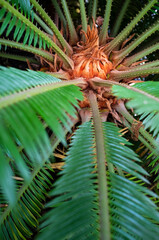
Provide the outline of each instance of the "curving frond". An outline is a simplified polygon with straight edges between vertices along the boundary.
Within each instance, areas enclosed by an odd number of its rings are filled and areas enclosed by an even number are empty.
[[[8,47],[13,47],[21,50],[24,51],[32,53],[44,58],[46,60],[50,62],[53,62],[54,58],[54,56],[50,53],[38,48],[33,47],[25,44],[25,45],[22,43],[15,42],[10,40],[2,39],[0,37],[0,45],[4,45],[5,47],[10,46]],[[25,58],[25,62],[27,58],[29,61],[29,59],[27,56],[22,58]]]
[[[48,190],[49,190],[52,183],[52,178],[51,173],[52,171],[47,163],[43,166],[34,170],[30,177],[30,181],[24,184],[23,179],[17,177],[18,190],[17,197],[17,201],[13,208],[7,204],[4,204],[4,206],[8,206],[4,208],[4,210],[0,217],[0,238],[5,240],[12,239],[30,239],[38,225],[39,225],[38,218],[40,218],[42,209],[44,208],[44,204],[46,200]],[[9,225],[9,230],[8,228]]]
[[[136,17],[135,15],[134,19],[117,35],[117,37],[112,40],[107,49],[106,52],[109,53],[117,46],[130,34],[131,30],[135,27],[136,23],[140,21],[140,19],[142,19],[144,15],[148,12],[157,1],[158,0],[153,0],[151,1],[147,4],[145,6]]]
[[[150,110],[150,114],[146,112],[140,117],[140,120],[143,120],[143,124],[147,130],[148,128],[151,133],[152,131],[154,138],[159,132],[159,127],[157,123],[158,123],[159,119],[159,111],[154,110],[152,113]],[[146,83],[139,83],[134,85],[137,89],[141,89],[141,90],[150,94],[158,98],[159,98],[159,86],[158,82],[151,82],[147,81]]]
[[[10,158],[16,163],[22,176],[28,181],[29,179],[29,174],[23,157],[18,150],[18,147],[24,146],[25,153],[29,159],[33,164],[33,167],[43,164],[43,160],[47,161],[52,151],[46,128],[45,130],[43,121],[50,127],[55,135],[65,144],[63,127],[70,129],[69,125],[71,121],[69,116],[76,117],[76,111],[74,106],[78,107],[77,99],[82,99],[81,93],[75,85],[71,86],[73,82],[60,83],[58,79],[44,73],[29,71],[28,72],[14,69],[1,68],[0,77],[0,90],[1,88],[0,96],[0,123],[1,133],[0,140],[1,146],[0,153],[3,160],[0,164],[2,173],[0,177],[0,182],[4,192],[11,203],[15,203],[15,197],[14,182],[12,178],[12,172],[9,159]]]
[[[30,0],[34,7],[38,12],[50,28],[53,32],[61,44],[63,48],[65,48],[67,53],[70,54],[72,53],[72,49],[71,47],[66,40],[65,40],[60,32],[52,20],[45,11],[39,4],[36,0]]]
[[[148,190],[142,186],[124,177],[125,174],[129,173],[134,176],[138,179],[146,180],[140,174],[140,173],[145,175],[146,173],[137,163],[139,162],[139,158],[129,147],[131,144],[127,142],[124,138],[120,136],[118,128],[114,124],[110,123],[103,124],[105,140],[105,146],[106,156],[107,162],[112,164],[116,166],[118,172],[118,168],[123,171],[123,176],[116,175],[116,171],[112,171],[109,165],[108,166],[110,174],[110,210],[112,218],[111,219],[112,223],[113,239],[149,239],[151,235],[152,231],[151,226],[154,230],[156,232],[152,238],[157,239],[157,233],[159,230],[158,226],[156,226],[152,223],[148,223],[147,219],[154,219],[154,222],[158,223],[159,217],[157,210],[155,213],[154,205],[151,201],[151,211],[148,211],[147,205],[150,200],[145,196],[153,196],[153,193]],[[139,221],[141,224],[140,226]]]
[[[94,183],[93,177],[97,174],[92,174],[94,166],[94,152],[92,147],[93,145],[93,135],[91,127],[91,123],[86,123],[78,129],[73,137],[70,150],[68,151],[68,155],[66,158],[66,164],[61,174],[62,174],[61,178],[55,183],[55,189],[51,190],[50,196],[54,196],[54,200],[47,204],[47,207],[57,207],[44,215],[43,220],[42,218],[43,223],[41,225],[42,231],[38,239],[51,238],[52,235],[56,239],[98,239],[98,220],[97,211],[98,207],[95,192],[96,186],[92,183]]]
[[[65,63],[68,66],[72,66],[73,68],[73,63],[71,59],[54,43],[48,35],[47,35],[35,25],[34,26],[33,22],[21,13],[15,8],[6,1],[2,0],[0,3],[0,6],[2,6],[1,13],[2,13],[0,19],[6,14],[5,19],[2,24],[0,28],[0,35],[2,35],[4,31],[6,31],[6,35],[7,37],[14,28],[14,30],[13,39],[17,41],[18,42],[22,37],[24,34],[23,41],[24,46],[27,42],[29,46],[33,43],[35,48],[38,44],[40,49],[41,48],[46,49],[46,45],[49,49],[51,47],[59,56]],[[59,31],[58,30],[54,33],[57,33],[58,37],[58,40],[59,38],[63,44],[64,41],[65,42],[64,48],[69,46],[65,41]],[[49,17],[49,24],[51,20]],[[63,42],[62,42],[61,37],[63,40]]]
[[[151,154],[148,155],[147,158],[148,159],[152,158],[150,162],[151,169],[151,173],[153,172],[157,173],[159,169],[159,165],[157,164],[158,160],[158,154],[159,150],[158,146],[159,128],[158,124],[159,120],[159,83],[157,82],[145,82],[143,83],[138,83],[125,91],[125,88],[122,86],[113,86],[113,91],[115,95],[121,98],[125,98],[129,99],[128,103],[126,104],[128,108],[132,108],[134,109],[134,113],[140,116],[139,120],[142,121],[143,126],[141,127],[139,131],[149,143],[154,148],[149,148],[146,143],[144,139],[140,139],[150,151],[151,149]],[[153,138],[145,132],[144,128],[145,129],[147,129],[152,134],[154,138]],[[158,180],[158,176],[157,178],[154,180]],[[123,114],[123,112],[120,113]]]
[[[128,57],[124,60],[124,64],[125,66],[129,66],[136,61],[144,57],[145,56],[147,56],[153,52],[157,50],[159,50],[159,43],[158,43],[156,44],[155,44],[151,46],[148,48],[144,49],[144,50],[137,53],[132,56]]]
[[[148,29],[140,35],[132,42],[127,46],[119,51],[117,57],[115,57],[115,62],[119,63],[118,64],[129,54],[140,44],[146,39],[154,33],[159,30],[159,21],[158,21],[154,24]]]
[[[129,99],[128,103],[126,104],[128,108],[133,108],[136,114],[141,115],[142,115],[142,119],[145,118],[144,122],[145,128],[147,128],[151,126],[151,132],[153,128],[153,132],[155,129],[155,135],[159,133],[158,124],[159,104],[159,97],[158,93],[159,89],[159,83],[157,82],[145,82],[143,83],[135,84],[133,87],[115,86],[112,87],[113,91],[114,94],[119,97]],[[149,116],[146,118],[144,117]]]
[[[125,173],[128,173],[143,181],[147,182],[146,178],[141,175],[141,174],[146,175],[148,175],[145,170],[141,167],[135,162],[140,162],[140,161],[137,155],[134,151],[129,148],[132,144],[122,137],[119,134],[116,127],[110,123],[106,123],[108,124],[104,124],[105,147],[105,148],[108,165],[109,168],[111,173],[113,166],[118,170],[118,169],[122,169]],[[114,165],[112,166],[108,163],[110,163]],[[134,161],[131,160],[134,159]]]
[[[102,230],[101,220],[101,216],[98,205],[100,200],[99,185],[99,165],[95,161],[97,156],[95,150],[94,128],[90,122],[86,122],[76,132],[72,139],[71,146],[60,178],[55,184],[54,189],[49,193],[54,199],[45,207],[52,209],[42,217],[41,232],[37,239],[51,238],[52,235],[57,239],[99,239]],[[152,201],[147,196],[157,197],[153,193],[146,188],[128,179],[123,176],[119,176],[116,171],[112,172],[109,168],[108,186],[108,202],[106,206],[109,214],[109,223],[111,227],[111,238],[107,237],[104,239],[150,239],[150,237],[157,240],[159,231],[159,227],[155,223],[159,221],[159,216]],[[141,176],[139,172],[146,173],[134,160],[139,161],[137,155],[127,146],[128,142],[120,136],[119,129],[112,123],[104,123],[103,127],[104,135],[106,158],[107,163],[112,164],[116,166],[122,162],[129,163],[134,172],[127,170],[136,177]],[[119,168],[125,172],[125,167],[121,164]],[[116,147],[116,151],[112,150],[114,144]],[[105,174],[108,173],[108,169],[105,167]]]
[[[29,53],[40,59],[40,64],[32,66],[46,72],[24,71],[11,68],[0,67],[0,239],[5,240],[33,239],[78,240],[129,240],[158,240],[159,232],[159,215],[155,203],[158,204],[157,187],[159,167],[158,161],[159,157],[159,82],[141,82],[132,86],[136,77],[159,73],[159,60],[148,55],[159,49],[158,38],[158,0],[147,0],[145,6],[141,10],[142,3],[135,7],[136,0],[130,5],[130,0],[120,1],[115,0],[99,1],[95,0],[72,2],[65,0],[57,1],[53,0],[47,5],[53,7],[53,12],[48,15],[37,0],[0,0],[0,46],[5,52],[7,48],[16,48],[25,52],[25,58]],[[13,55],[5,55],[13,59],[25,60],[23,57],[16,58],[17,50],[13,49]],[[59,163],[62,168],[52,171]],[[143,43],[149,47],[141,51]],[[135,34],[128,36],[132,33],[138,33],[137,37],[132,40]],[[124,130],[118,128],[117,125],[124,126]],[[130,22],[124,29],[129,16]],[[154,32],[157,38],[152,39]],[[146,19],[142,18],[149,12]],[[152,41],[149,46],[149,36]],[[3,51],[0,56],[5,56]],[[113,27],[116,18],[117,23]],[[139,8],[141,11],[136,15]],[[144,33],[142,27],[144,23]]]

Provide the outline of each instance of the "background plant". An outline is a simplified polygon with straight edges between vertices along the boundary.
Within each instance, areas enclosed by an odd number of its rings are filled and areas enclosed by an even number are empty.
[[[158,146],[159,86],[158,82],[149,81],[141,82],[146,77],[159,73],[159,62],[156,58],[158,49],[158,1],[141,1],[141,8],[137,15],[138,10],[132,1],[125,1],[117,17],[118,1],[101,1],[101,7],[96,0],[85,2],[81,0],[78,4],[70,2],[68,6],[66,1],[52,1],[54,13],[54,23],[37,1],[0,0],[0,15],[1,23],[0,32],[1,56],[20,61],[27,61],[29,67],[39,71],[28,70],[24,71],[14,68],[0,67],[0,146],[0,179],[1,187],[0,191],[1,227],[0,233],[1,239],[27,239],[31,238],[42,239],[48,238],[53,239],[158,239],[159,227],[159,215],[157,211],[158,195]],[[139,25],[144,23],[145,29],[141,32]],[[123,29],[126,20],[129,24]],[[56,171],[59,165],[61,170]],[[81,14],[81,27],[79,19]],[[132,11],[127,11],[133,6]],[[10,48],[18,49],[15,51]]]

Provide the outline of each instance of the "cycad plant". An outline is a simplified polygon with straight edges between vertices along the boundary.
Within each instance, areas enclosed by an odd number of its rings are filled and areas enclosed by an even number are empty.
[[[151,38],[159,29],[159,20],[156,21],[139,35],[135,32],[138,25],[144,22],[143,17],[147,15],[157,19],[158,0],[144,1],[147,3],[136,16],[131,18],[124,29],[123,25],[129,16],[127,9],[131,8],[132,0],[124,0],[119,8],[118,1],[108,0],[104,2],[105,10],[104,15],[102,8],[103,1],[91,0],[87,1],[81,0],[70,8],[77,7],[81,17],[81,24],[74,12],[69,10],[68,3],[64,0],[58,1],[52,0],[55,24],[37,0],[0,0],[0,41],[1,51],[0,56],[17,60],[17,66],[19,61],[27,61],[29,68],[34,68],[36,63],[36,70],[30,69],[25,71],[15,68],[0,67],[0,226],[0,239],[47,239],[60,240],[95,239],[109,240],[113,239],[122,240],[157,240],[159,235],[158,191],[159,169],[158,157],[159,151],[159,83],[155,81],[144,81],[146,76],[159,74],[159,60],[149,61],[147,56],[156,52],[159,48],[158,38]],[[113,6],[120,10],[118,15],[113,18]],[[112,24],[111,19],[117,20]],[[12,48],[18,49],[12,52]]]

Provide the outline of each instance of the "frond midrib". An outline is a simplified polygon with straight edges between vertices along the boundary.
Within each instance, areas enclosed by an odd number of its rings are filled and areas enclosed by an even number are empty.
[[[76,79],[78,80],[65,81],[57,83],[51,83],[46,85],[38,86],[34,87],[36,88],[27,89],[23,91],[6,96],[0,98],[0,109],[4,108],[10,105],[14,105],[16,103],[32,97],[52,90],[58,88],[70,85],[75,85],[82,84],[83,82],[83,80],[79,79],[80,80]]]

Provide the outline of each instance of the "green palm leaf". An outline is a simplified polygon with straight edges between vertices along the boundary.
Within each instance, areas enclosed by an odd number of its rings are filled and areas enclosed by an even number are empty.
[[[47,205],[49,207],[53,207],[57,206],[56,209],[46,214],[44,218],[45,220],[41,227],[45,227],[45,232],[37,239],[51,238],[52,235],[56,239],[83,239],[86,235],[86,239],[90,239],[90,236],[96,239],[98,234],[96,230],[98,227],[97,221],[98,217],[96,212],[98,207],[96,202],[95,189],[96,188],[93,184],[93,177],[97,174],[92,174],[94,164],[93,147],[92,149],[93,142],[93,138],[92,134],[91,123],[87,123],[78,129],[73,138],[72,146],[68,153],[66,160],[66,165],[63,170],[62,175],[55,185],[57,187],[51,192],[51,196],[59,196],[54,200]],[[52,231],[47,231],[53,227]],[[90,212],[92,208],[94,211]]]
[[[45,164],[43,167],[36,169],[30,178],[30,182],[24,184],[23,179],[17,180],[17,184],[18,192],[17,202],[14,207],[8,206],[7,208],[5,207],[0,219],[0,239],[15,239],[15,234],[18,239],[26,239],[31,237],[33,233],[34,229],[38,227],[38,218],[39,218],[45,202],[47,196],[47,192],[51,184],[52,177],[51,174],[51,170],[48,164]],[[10,224],[10,230],[6,227]],[[7,207],[8,204],[5,202]],[[1,198],[4,195],[2,194]]]
[[[96,154],[94,150],[95,142],[93,125],[88,121],[78,129],[73,137],[70,149],[66,158],[66,162],[60,178],[55,184],[54,189],[49,193],[54,199],[46,206],[53,209],[45,214],[42,219],[41,228],[41,233],[36,239],[45,239],[53,236],[57,239],[98,239],[102,229],[100,224],[101,216],[99,213],[99,200],[100,198],[98,190],[99,178],[97,179],[99,173],[95,163]],[[108,181],[108,196],[109,200],[106,207],[109,213],[109,222],[111,229],[111,239],[150,239],[150,237],[157,240],[159,231],[159,227],[155,223],[159,222],[159,216],[152,201],[147,196],[157,197],[153,193],[146,188],[128,179],[123,176],[119,176],[115,170],[111,170],[110,163],[118,167],[126,173],[129,173],[136,177],[146,181],[144,177],[139,173],[147,174],[134,160],[138,162],[139,160],[136,154],[128,148],[129,143],[119,134],[119,130],[113,123],[105,123],[103,126],[106,156],[108,167],[105,171],[109,174]],[[116,147],[116,151],[112,153],[112,148],[114,144]],[[127,163],[130,164],[130,169],[127,169]],[[122,164],[124,159],[125,166]]]
[[[105,147],[105,148],[108,164],[111,172],[112,167],[109,163],[113,164],[117,169],[122,169],[124,172],[129,173],[137,178],[147,182],[147,181],[143,175],[148,175],[146,171],[141,167],[134,162],[137,161],[135,162],[140,162],[140,161],[137,155],[129,146],[133,145],[124,138],[120,136],[118,131],[116,127],[110,123],[106,123],[108,124],[104,124]],[[133,159],[134,161],[131,160]]]
[[[16,181],[16,192],[17,190],[16,204],[8,206],[8,201],[4,200],[4,195],[1,191],[0,194],[1,212],[0,219],[0,238],[8,240],[9,239],[15,239],[15,235],[19,239],[30,239],[38,227],[39,225],[39,219],[42,213],[43,207],[44,209],[44,204],[48,196],[48,192],[52,185],[53,179],[52,174],[52,170],[49,164],[44,161],[42,166],[37,166],[33,171],[33,167],[24,154],[23,156],[30,169],[32,172],[30,176],[29,181],[25,182],[19,175],[17,168],[12,161],[12,167],[14,170],[15,177],[14,178]],[[56,148],[60,141],[60,140],[53,136],[50,137],[52,150]],[[69,131],[65,130],[65,134]],[[8,229],[8,224],[10,226]]]
[[[16,6],[16,8],[20,8],[19,7],[22,9],[20,10],[25,12],[23,13],[28,13],[29,14],[31,10],[30,0],[6,0],[11,3],[11,4]]]
[[[112,89],[113,89],[113,93],[120,98],[124,98],[129,99],[127,106],[129,108],[133,108],[136,114],[141,115],[141,119],[144,119],[143,125],[144,123],[145,127],[146,128],[150,128],[150,131],[154,131],[154,136],[158,134],[159,130],[158,126],[159,110],[159,93],[158,95],[159,89],[159,83],[157,82],[145,82],[141,84],[135,84],[135,86],[133,87],[120,86],[114,85]]]
[[[25,71],[0,67],[0,239],[4,240],[33,239],[51,239],[64,240],[69,239],[114,240],[147,240],[152,239],[157,240],[159,235],[159,214],[157,210],[158,196],[150,190],[158,193],[157,183],[159,170],[158,157],[159,149],[158,145],[159,133],[159,84],[155,82],[147,82],[136,84],[132,87],[126,84],[133,78],[158,73],[158,60],[153,62],[150,54],[158,50],[157,37],[146,39],[153,34],[158,34],[158,24],[153,24],[157,19],[158,0],[147,0],[144,7],[142,2],[137,8],[130,0],[125,0],[119,12],[122,1],[111,0],[105,1],[79,0],[79,3],[65,0],[58,1],[52,0],[54,7],[50,17],[42,7],[37,0],[0,0],[0,47],[5,49],[13,47],[33,54],[39,58],[41,65],[45,67],[49,66],[49,70],[60,72],[50,75],[41,72]],[[72,79],[78,63],[76,56],[79,48],[84,54],[78,59],[86,59],[80,70],[91,69],[87,64],[90,60],[87,56],[87,48],[91,46],[88,56],[92,53],[91,59],[102,67],[104,59],[94,56],[93,52],[104,51],[108,58],[113,64],[112,70],[107,72],[105,79],[94,78],[90,79],[77,79],[69,81],[62,81],[52,76],[62,77],[61,70]],[[95,40],[93,35],[80,37],[81,30],[87,31],[87,23],[92,27],[92,22],[99,23],[97,29],[99,36],[100,44],[98,49],[98,36]],[[109,114],[106,122],[102,123],[100,113],[101,101],[108,106],[105,113],[102,108],[101,113],[103,120],[103,113]],[[64,166],[59,174],[51,170],[66,156]],[[85,97],[80,106],[88,104],[89,109],[83,108],[77,113],[78,101],[83,100],[81,91],[76,85],[80,85]],[[92,121],[79,125],[87,116],[88,110],[92,117]],[[117,127],[117,123],[128,128],[132,134]],[[139,65],[141,59],[150,60],[145,64]],[[134,41],[129,34],[134,33],[138,35]],[[132,16],[128,25],[124,29],[125,24],[128,20],[128,16]],[[142,42],[149,46],[142,51]],[[2,39],[10,36],[14,41]],[[150,10],[152,14],[143,19]],[[145,32],[141,35],[142,29],[143,22]],[[135,16],[133,12],[137,13],[142,5],[141,11]],[[141,51],[134,55],[134,49]],[[11,59],[19,59],[14,54]],[[71,143],[68,150],[66,143]],[[81,15],[81,25],[78,21]],[[70,133],[72,126],[74,134]],[[1,54],[5,58],[10,56]],[[103,17],[98,20],[97,16]],[[140,156],[140,161],[138,157],[137,151]],[[130,143],[127,139],[135,143]],[[126,138],[122,137],[124,133]]]
[[[0,141],[1,147],[0,152],[2,160],[1,163],[1,171],[0,182],[4,192],[11,203],[15,203],[15,197],[14,182],[12,178],[12,172],[9,159],[12,159],[17,165],[22,176],[25,180],[29,180],[29,173],[22,155],[18,150],[19,147],[23,147],[26,155],[33,164],[33,167],[41,166],[49,157],[52,152],[52,150],[47,132],[44,126],[44,122],[63,143],[65,143],[64,137],[65,135],[63,127],[70,129],[70,120],[69,115],[75,117],[76,117],[74,106],[77,106],[77,99],[81,99],[82,95],[76,86],[71,86],[72,82],[61,83],[55,78],[44,73],[29,71],[28,72],[19,70],[2,68],[0,75],[1,96],[0,101],[0,123],[1,134]]]
[[[152,157],[150,164],[152,167],[151,173],[153,172],[157,173],[159,169],[159,165],[157,164],[158,158],[158,154],[159,150],[158,145],[159,127],[158,123],[159,119],[159,83],[157,82],[145,82],[143,83],[139,83],[134,85],[134,87],[129,88],[131,87],[117,86],[113,86],[113,91],[115,95],[121,98],[126,98],[130,100],[126,104],[128,108],[133,108],[135,114],[140,116],[140,120],[142,120],[145,129],[147,129],[154,135],[152,136],[156,138],[156,140],[152,138],[147,138],[150,143],[150,144],[155,146],[155,147],[151,154],[147,156],[147,159],[151,159],[149,158]],[[158,176],[157,178],[154,180],[158,180]]]
[[[25,16],[13,6],[8,2],[4,0],[1,0],[0,5],[2,7],[1,12],[2,17],[0,17],[0,20],[4,15],[7,11],[6,16],[4,21],[0,27],[0,36],[6,29],[6,35],[8,36],[10,32],[14,29],[14,33],[13,36],[14,40],[19,41],[25,32],[25,35],[23,39],[23,43],[24,45],[28,42],[29,47],[34,41],[34,46],[39,45],[39,48],[43,47],[43,49],[46,49],[46,45],[49,49],[51,47],[63,60],[66,64],[67,66],[71,65],[73,69],[73,63],[71,59],[60,49],[54,41],[35,25],[33,23],[31,19],[30,21],[30,14],[28,18]],[[51,22],[56,35],[60,41],[63,47],[67,47],[68,52],[72,51],[71,48],[67,42],[66,42],[61,34],[49,17],[49,23]],[[44,9],[43,11],[43,15],[47,15],[45,17],[49,16],[45,13]],[[35,1],[36,4],[40,7],[40,5]],[[38,11],[40,12],[41,11],[41,7]],[[33,14],[32,10],[31,12],[31,16]]]

